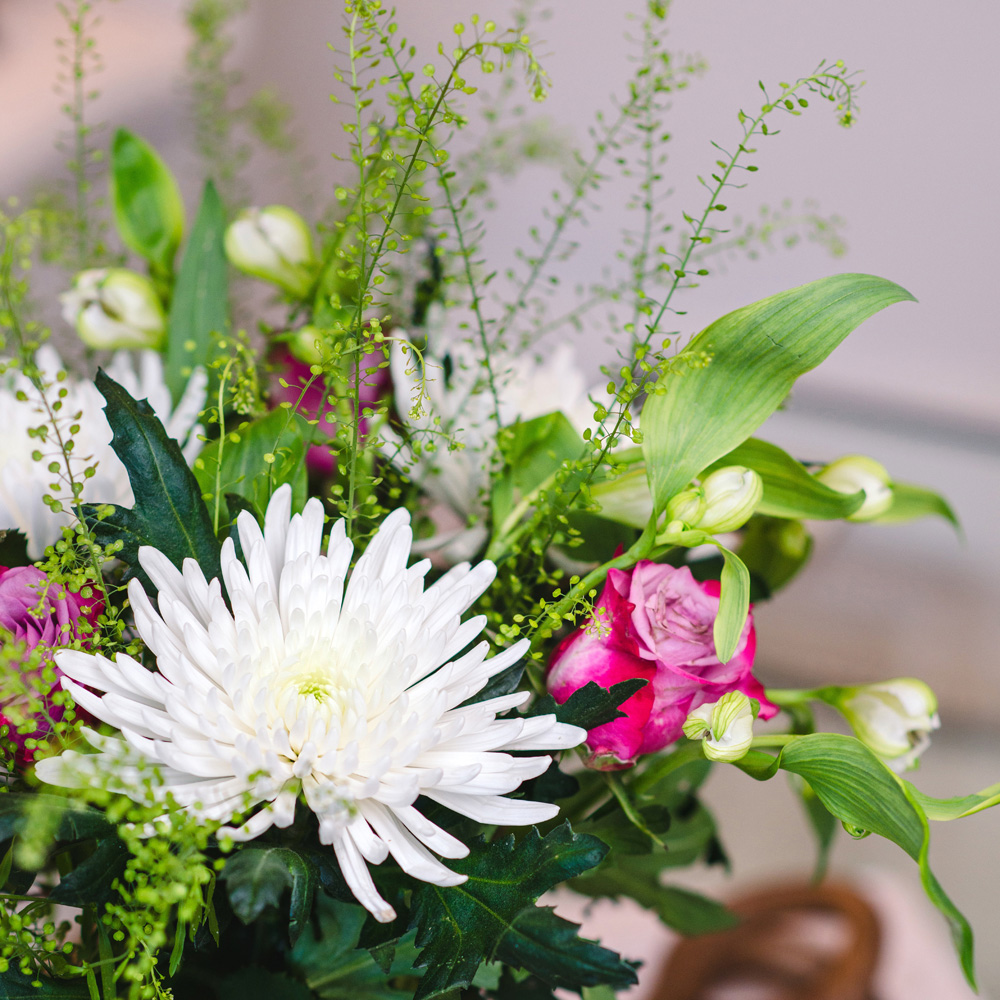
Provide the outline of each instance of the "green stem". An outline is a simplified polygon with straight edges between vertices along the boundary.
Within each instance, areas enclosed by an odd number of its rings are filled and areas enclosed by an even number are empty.
[[[635,798],[642,796],[676,770],[696,760],[704,759],[703,742],[693,741],[682,745],[669,754],[655,758],[629,785],[630,790]]]
[[[754,737],[751,744],[751,749],[772,748],[780,748],[786,746],[800,738],[797,734],[774,734]]]

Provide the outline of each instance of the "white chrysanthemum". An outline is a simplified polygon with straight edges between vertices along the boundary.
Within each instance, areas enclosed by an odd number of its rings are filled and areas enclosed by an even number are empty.
[[[379,430],[387,445],[382,450],[390,461],[406,465],[424,492],[458,523],[417,544],[424,551],[439,551],[448,562],[471,557],[486,541],[485,518],[497,432],[493,398],[479,357],[467,343],[457,342],[447,352],[448,361],[427,355],[426,379],[412,353],[394,344],[389,371],[409,440],[420,445],[415,451],[388,428]],[[572,347],[563,343],[541,364],[530,355],[515,356],[496,351],[492,361],[502,427],[560,410],[581,430],[592,424],[594,407],[589,398],[595,391],[603,399],[603,387],[588,393],[584,376],[577,366]],[[422,396],[419,416],[410,414],[410,402]]]
[[[407,569],[412,537],[406,510],[390,513],[347,578],[353,547],[340,520],[334,524],[325,556],[320,552],[324,510],[316,498],[290,519],[291,489],[283,485],[268,504],[263,534],[250,514],[240,514],[238,528],[247,570],[227,538],[222,554],[223,575],[232,610],[227,608],[218,580],[207,582],[193,559],[180,572],[157,549],[141,548],[139,561],[159,590],[157,613],[137,580],[128,587],[138,631],[157,658],[158,672],[152,673],[126,655],[109,658],[75,651],[58,655],[64,685],[82,708],[121,731],[122,740],[83,730],[100,754],[67,753],[39,762],[35,773],[44,782],[76,786],[108,781],[127,794],[142,786],[141,762],[160,767],[161,791],[205,818],[226,822],[239,810],[260,806],[242,826],[225,832],[242,841],[291,823],[300,794],[319,820],[319,840],[333,847],[345,879],[360,902],[381,921],[394,919],[392,908],[378,894],[365,862],[380,864],[390,853],[409,875],[442,886],[465,881],[434,857],[459,858],[469,853],[465,845],[424,817],[413,805],[420,794],[483,824],[524,825],[551,819],[558,809],[550,804],[504,797],[549,766],[549,756],[512,756],[501,751],[568,749],[585,739],[585,730],[556,722],[555,717],[497,719],[530,697],[522,692],[459,707],[525,652],[524,641],[487,660],[487,641],[463,652],[486,624],[482,616],[462,622],[461,616],[494,579],[494,564],[458,565],[425,590],[426,560]]]
[[[62,528],[74,520],[70,510],[55,515],[42,499],[47,493],[64,500],[70,496],[63,455],[52,436],[46,443],[28,434],[30,428],[50,423],[40,397],[32,383],[19,372],[11,372],[0,385],[0,414],[5,432],[0,437],[0,529],[17,529],[27,537],[29,558],[40,559],[46,546],[58,540]],[[47,392],[51,403],[57,401],[59,392],[65,390],[59,415],[61,432],[75,442],[70,459],[73,476],[84,483],[82,498],[85,502],[118,504],[130,508],[134,500],[127,473],[111,446],[112,433],[103,409],[105,401],[92,381],[68,378]],[[116,353],[106,372],[136,399],[147,399],[169,435],[179,441],[189,465],[201,449],[197,420],[204,404],[206,377],[201,369],[192,376],[178,405],[174,408],[164,378],[162,360],[156,351],[140,351],[138,373],[127,352]],[[37,351],[36,362],[46,383],[54,383],[64,366],[55,350],[47,344]],[[96,465],[96,474],[84,480],[84,469]],[[54,473],[48,469],[51,462],[57,462],[61,471]],[[31,455],[39,450],[44,458],[36,462]],[[20,390],[28,397],[22,401],[16,397]],[[80,429],[70,434],[69,428],[78,424]]]

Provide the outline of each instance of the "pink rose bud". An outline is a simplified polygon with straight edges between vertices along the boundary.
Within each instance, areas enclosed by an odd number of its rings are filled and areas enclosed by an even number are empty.
[[[25,717],[24,703],[29,699],[33,681],[52,661],[44,651],[70,645],[90,631],[80,628],[81,619],[93,626],[103,610],[103,602],[96,596],[86,599],[48,580],[46,574],[32,566],[10,568],[0,567],[0,641],[25,644],[25,662],[36,649],[42,650],[41,660],[36,667],[27,663],[21,677],[25,680],[26,696],[0,706],[0,724],[9,726],[8,738],[16,745],[18,761],[23,765],[32,762],[34,752],[25,746],[27,739],[42,739],[50,732],[50,722],[62,718],[63,708],[50,702],[48,690],[43,690],[38,697],[44,706],[41,712]],[[18,732],[30,718],[35,722],[35,728],[27,732]],[[17,669],[17,662],[8,661],[3,667],[8,670]],[[53,662],[52,666],[58,676],[60,672]]]
[[[756,640],[751,612],[733,657],[723,664],[716,654],[712,630],[719,607],[719,581],[696,582],[688,568],[641,561],[629,572],[611,569],[596,608],[598,616],[559,645],[550,661],[548,689],[559,704],[591,680],[607,688],[620,681],[641,677],[650,682],[620,706],[624,716],[588,732],[587,745],[592,754],[589,765],[598,769],[618,769],[633,766],[638,755],[659,751],[679,739],[688,714],[703,704],[717,703],[729,691],[738,691],[760,702],[760,717],[767,720],[777,712],[752,672]]]

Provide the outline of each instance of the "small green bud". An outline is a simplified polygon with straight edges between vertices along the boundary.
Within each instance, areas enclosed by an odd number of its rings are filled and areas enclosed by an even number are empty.
[[[892,504],[893,496],[890,477],[884,466],[871,457],[860,455],[847,455],[827,465],[815,475],[818,480],[831,489],[847,494],[864,491],[865,499],[861,507],[846,519],[851,521],[860,522],[873,519],[886,512]]]
[[[310,229],[299,214],[284,206],[276,205],[260,209],[253,208],[243,211],[227,229],[225,235],[225,250],[230,262],[240,270],[277,285],[296,297],[304,297],[312,287],[315,278],[317,266]]]
[[[730,691],[716,703],[702,705],[690,713],[683,727],[684,734],[690,739],[705,739],[704,752],[707,759],[723,762],[734,762],[744,757],[750,748],[753,738],[753,723],[759,709],[759,703],[739,691]]]
[[[698,527],[711,534],[720,534],[741,528],[755,511],[763,496],[763,481],[757,472],[742,466],[728,466],[719,469],[709,475],[702,484],[705,501],[705,510]]]
[[[699,525],[705,513],[706,505],[704,491],[700,488],[692,487],[677,494],[671,498],[667,505],[667,517],[669,522],[681,522],[690,527]]]
[[[142,275],[123,268],[86,269],[76,275],[72,289],[60,295],[63,317],[75,327],[83,343],[95,349],[163,349],[166,335],[166,317],[158,295],[152,283]]]

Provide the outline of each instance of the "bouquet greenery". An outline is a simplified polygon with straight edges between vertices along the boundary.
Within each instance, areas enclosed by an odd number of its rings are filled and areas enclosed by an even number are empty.
[[[855,120],[857,80],[839,61],[767,92],[704,178],[705,203],[675,230],[663,217],[662,120],[668,99],[701,67],[664,47],[665,5],[652,0],[638,26],[639,61],[613,116],[597,119],[590,149],[570,155],[516,103],[521,78],[536,101],[549,86],[520,13],[509,31],[474,16],[426,63],[379,0],[346,0],[336,73],[345,106],[342,183],[311,221],[286,206],[246,207],[239,176],[245,158],[226,117],[225,27],[240,3],[194,0],[189,7],[198,141],[210,172],[197,207],[185,205],[169,165],[141,136],[119,129],[99,163],[86,113],[90,2],[67,3],[74,157],[70,198],[46,197],[0,216],[0,320],[5,348],[0,400],[7,428],[1,471],[0,756],[0,997],[321,997],[548,996],[559,986],[601,999],[636,982],[636,960],[586,939],[538,898],[561,884],[588,897],[630,897],[684,934],[729,927],[734,917],[722,904],[665,882],[672,867],[726,861],[720,834],[698,791],[715,763],[764,781],[786,771],[816,831],[821,869],[836,829],[888,837],[914,858],[926,893],[950,923],[964,973],[973,981],[971,930],[928,867],[929,821],[958,818],[997,803],[996,789],[945,801],[926,796],[904,777],[938,724],[935,694],[915,678],[779,691],[755,674],[754,603],[772,598],[809,560],[813,519],[888,522],[953,514],[937,494],[899,482],[867,455],[808,466],[755,434],[795,384],[870,315],[911,295],[883,277],[837,273],[735,310],[692,337],[672,329],[715,252],[749,247],[774,228],[724,226],[725,193],[753,173],[755,151],[780,119],[829,102],[844,126]],[[608,171],[621,169],[635,181],[638,228],[625,234],[623,280],[582,290],[571,313],[552,317],[545,289]],[[509,151],[563,162],[566,181],[513,270],[497,276],[481,258],[482,220],[497,173],[518,168]],[[64,271],[61,313],[87,350],[71,374],[49,341],[47,296],[31,295],[31,261]],[[574,364],[573,325],[607,308],[611,344],[596,388]],[[286,147],[281,108],[263,97],[240,112],[275,147]],[[838,709],[853,734],[817,732],[813,705]],[[495,74],[502,82],[486,102],[471,95]],[[809,232],[830,242],[830,223],[814,218]]]

